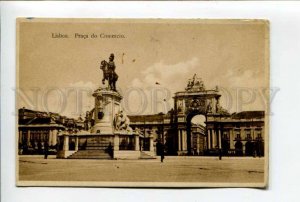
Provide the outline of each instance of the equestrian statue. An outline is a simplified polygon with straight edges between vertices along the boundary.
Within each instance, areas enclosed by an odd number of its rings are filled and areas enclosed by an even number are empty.
[[[115,72],[115,68],[116,68],[114,61],[114,54],[111,54],[109,58],[109,62],[105,61],[106,60],[101,61],[100,69],[103,71],[103,76],[102,83],[105,84],[105,80],[109,81],[108,82],[108,88],[111,90],[116,91],[116,81],[118,80],[118,76]]]

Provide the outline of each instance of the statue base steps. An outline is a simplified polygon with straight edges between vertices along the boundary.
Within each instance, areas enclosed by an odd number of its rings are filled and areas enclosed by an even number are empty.
[[[67,151],[61,150],[63,151],[58,151],[56,155],[56,158],[66,158],[70,156],[71,155],[77,151]]]
[[[114,136],[112,135],[92,135],[94,136],[87,137],[87,141],[86,150],[106,150],[109,146],[110,144],[113,148],[114,140]]]
[[[80,150],[74,153],[70,156],[69,155],[68,159],[112,159],[110,155],[106,152],[102,150]]]
[[[114,159],[139,159],[140,157],[140,153],[141,153],[140,151],[128,150],[120,150],[118,151],[114,151]]]
[[[141,151],[140,154],[140,159],[156,159],[157,158],[155,154],[153,153],[155,152],[145,151]]]

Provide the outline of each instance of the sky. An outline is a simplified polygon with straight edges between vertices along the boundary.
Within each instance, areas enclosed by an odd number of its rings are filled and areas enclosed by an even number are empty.
[[[127,114],[153,114],[161,112],[165,113],[173,107],[173,97],[175,92],[184,91],[188,80],[196,73],[204,82],[206,89],[213,89],[218,86],[222,95],[220,104],[231,113],[249,110],[265,110],[267,98],[265,89],[269,86],[269,46],[268,42],[269,36],[268,24],[264,21],[228,20],[115,20],[80,19],[49,20],[41,19],[19,19],[18,24],[18,96],[17,108],[24,107],[44,111],[50,111],[73,117],[77,117],[92,109],[94,104],[92,92],[101,85],[102,73],[99,68],[101,60],[107,60],[112,52],[115,56],[116,72],[119,76],[117,83],[118,90],[123,96],[122,104]],[[100,38],[105,35],[118,35],[122,38]],[[69,38],[59,38],[58,35],[65,35]],[[92,39],[91,35],[98,36]],[[89,37],[84,39],[84,35]]]

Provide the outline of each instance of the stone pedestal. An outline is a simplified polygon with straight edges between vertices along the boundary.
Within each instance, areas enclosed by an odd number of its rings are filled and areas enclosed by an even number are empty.
[[[71,151],[69,151],[69,136],[68,134],[64,134],[63,137],[63,150],[59,151],[57,154],[57,158],[67,158],[71,155],[76,152],[75,150]]]
[[[121,108],[121,104],[120,104],[122,97],[118,92],[108,90],[99,88],[92,94],[95,98],[95,104],[94,115],[95,125],[92,127],[91,132],[93,134],[112,134],[115,132],[113,131],[114,125],[114,118],[116,113],[118,113]]]
[[[113,151],[112,155],[114,159],[139,159],[141,155],[139,148],[139,134],[133,131],[129,126],[130,120],[122,110],[121,105],[122,96],[117,92],[105,89],[99,88],[93,94],[95,101],[95,108],[90,112],[94,114],[93,115],[94,124],[89,133],[90,134],[81,134],[80,137],[86,136],[86,146],[85,150],[96,151],[102,151],[106,152],[109,147],[110,151],[113,143]],[[63,150],[58,153],[57,158],[67,158],[71,155],[77,151],[81,152],[78,147],[79,141],[78,136],[75,135],[75,148],[73,151],[69,151],[69,144],[68,146],[69,139],[69,135],[64,135],[64,141]],[[153,143],[153,136],[150,140],[150,150],[154,152]],[[125,144],[121,144],[119,143],[125,141]]]
[[[63,151],[68,151],[69,149],[69,137],[66,133],[63,137],[64,137],[63,147]]]
[[[115,134],[114,137],[114,151],[119,151],[119,134]]]

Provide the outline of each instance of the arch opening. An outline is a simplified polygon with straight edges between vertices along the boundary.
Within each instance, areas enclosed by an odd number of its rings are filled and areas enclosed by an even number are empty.
[[[188,155],[204,155],[205,145],[206,123],[206,117],[202,114],[198,113],[188,114],[186,121],[187,141],[187,149]]]

